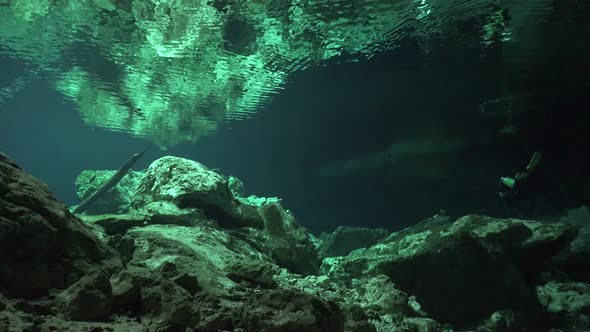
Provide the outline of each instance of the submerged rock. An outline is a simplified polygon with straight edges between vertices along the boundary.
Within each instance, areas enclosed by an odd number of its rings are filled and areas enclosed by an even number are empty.
[[[152,164],[133,199],[134,207],[127,214],[87,215],[80,221],[48,193],[44,185],[27,174],[6,157],[0,154],[0,330],[89,331],[339,331],[365,332],[474,330],[479,331],[544,331],[550,328],[578,331],[588,329],[590,301],[588,246],[588,232],[585,226],[470,215],[452,222],[445,216],[434,217],[402,231],[388,235],[385,230],[341,228],[319,241],[298,224],[293,214],[278,202],[265,202],[257,206],[238,201],[222,177],[198,163],[168,156]],[[320,268],[319,249],[324,257]]]
[[[320,249],[320,257],[339,256],[343,256],[347,255],[352,251],[356,249],[369,247],[386,237],[390,233],[384,229],[359,228],[339,226],[333,233],[329,234],[324,233],[319,237],[322,242]]]
[[[293,272],[306,275],[316,273],[319,266],[316,247],[311,240],[311,235],[295,221],[293,215],[280,205],[277,199],[257,200],[256,205],[247,204],[251,199],[240,197],[244,186],[236,177],[230,177],[228,181],[222,176],[195,161],[174,157],[163,157],[152,163],[141,180],[133,199],[133,210],[126,214],[112,214],[81,216],[85,222],[102,227],[106,235],[124,235],[133,228],[160,225],[204,226],[219,229],[238,229],[232,235],[240,238],[272,258],[272,262]]]
[[[271,289],[276,288],[277,285],[273,277],[277,270],[276,266],[260,260],[243,260],[234,263],[228,270],[232,272],[227,274],[228,278],[238,283],[246,284],[248,287],[255,288],[266,288]]]
[[[146,267],[150,273],[159,274],[166,272],[170,279],[186,274],[197,276],[200,287],[213,294],[227,294],[239,285],[225,275],[231,271],[230,267],[239,262],[247,262],[265,259],[264,255],[258,253],[256,249],[244,242],[231,237],[228,233],[216,229],[195,227],[186,227],[170,225],[154,225],[145,227],[132,229],[124,236],[132,241],[134,246],[133,255],[128,264]]]
[[[79,217],[88,225],[97,225],[103,228],[106,235],[114,235],[118,234],[123,235],[132,228],[137,227],[144,227],[150,225],[169,225],[192,226],[202,225],[205,226],[213,226],[215,222],[209,220],[200,210],[188,208],[180,209],[170,202],[153,202],[144,207],[140,210],[125,214],[83,215]]]
[[[590,266],[590,225],[584,225],[579,228],[576,237],[565,246],[557,255],[553,257],[553,262],[558,265],[569,274],[576,277],[578,279],[586,282],[590,282],[590,269],[587,268]]]
[[[116,214],[127,213],[131,207],[131,201],[136,189],[144,175],[144,172],[129,171],[112,189],[107,192],[99,199],[86,209],[86,214]],[[94,193],[117,172],[114,170],[86,170],[77,176],[75,183],[76,187],[76,193],[81,202],[89,197]]]
[[[460,327],[473,326],[496,311],[510,309],[519,314],[521,324],[528,326],[542,315],[542,309],[535,296],[534,288],[529,282],[536,280],[554,256],[575,237],[576,230],[568,225],[486,217],[473,215],[464,217],[450,224],[433,224],[428,229],[422,225],[393,234],[383,241],[370,248],[353,252],[349,256],[336,259],[325,259],[321,271],[345,284],[356,278],[364,278],[380,274],[388,276],[397,288],[408,294],[415,295],[423,311],[431,318]]]
[[[570,331],[585,331],[590,329],[590,284],[579,282],[560,282],[552,281],[544,285],[537,287],[537,294],[541,304],[554,322]]]
[[[255,207],[244,204],[234,199],[228,187],[227,181],[221,176],[198,162],[178,157],[166,156],[155,161],[149,166],[145,176],[142,180],[133,199],[133,207],[140,208],[153,202],[166,201],[173,202],[178,208],[197,208],[202,210],[206,216],[217,221],[221,227],[228,229],[246,227],[263,228],[263,222]]]
[[[112,302],[112,291],[108,275],[103,271],[95,271],[83,277],[65,291],[60,296],[62,304],[62,311],[67,318],[78,321],[84,321],[103,320],[109,316],[111,312]]]
[[[279,266],[287,268],[289,271],[303,275],[316,274],[318,270],[320,262],[315,245],[311,241],[310,236],[304,228],[297,223],[292,213],[284,208],[280,203],[274,203],[273,204],[260,206],[258,210],[264,221],[263,247],[270,252],[270,254]]]
[[[116,269],[120,267],[114,251],[99,240],[81,221],[71,214],[66,206],[58,201],[48,190],[47,186],[21,169],[5,155],[0,153],[0,180],[5,190],[0,196],[0,291],[16,296],[35,297],[48,294],[50,289],[64,289],[82,278],[92,267],[103,266],[109,269]]]
[[[334,303],[324,303],[319,298],[302,292],[290,290],[264,290],[249,297],[247,304],[247,308],[242,316],[247,331],[308,331],[312,332],[329,331],[339,332],[344,330],[344,318],[338,306]]]
[[[275,203],[280,203],[282,200],[276,197],[262,197],[254,195],[245,196],[245,189],[244,185],[242,181],[236,177],[230,176],[227,181],[228,181],[228,186],[234,198],[244,204],[249,205],[255,206],[259,207],[265,205],[269,205]]]
[[[123,309],[132,308],[138,304],[140,300],[140,287],[137,279],[130,273],[126,269],[110,277],[110,282],[112,290],[112,307],[115,312]]]

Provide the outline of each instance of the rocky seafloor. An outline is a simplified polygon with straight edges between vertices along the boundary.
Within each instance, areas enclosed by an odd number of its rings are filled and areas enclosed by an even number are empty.
[[[532,220],[502,219],[472,214],[455,220],[440,214],[397,233],[378,229],[341,227],[317,238],[301,226],[277,198],[245,197],[242,183],[234,177],[225,177],[194,161],[169,156],[154,161],[146,171],[131,173],[84,215],[75,215],[52,195],[46,185],[20,168],[14,161],[0,153],[0,331],[371,331],[590,331],[590,225],[583,222],[544,222]],[[81,199],[89,195],[111,175],[112,171],[85,171],[76,182]]]

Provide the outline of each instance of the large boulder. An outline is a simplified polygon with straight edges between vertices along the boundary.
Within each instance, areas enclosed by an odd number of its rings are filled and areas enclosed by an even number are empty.
[[[260,206],[258,210],[264,221],[264,233],[262,237],[263,250],[269,252],[272,258],[276,261],[279,266],[287,268],[289,271],[304,275],[316,274],[319,268],[320,262],[318,255],[317,249],[312,241],[311,236],[304,227],[297,223],[293,214],[279,203],[273,203],[266,205]]]
[[[297,223],[293,214],[279,203],[275,202],[276,203],[264,204],[258,207],[258,213],[262,216],[264,223],[264,227],[262,230],[250,228],[231,231],[233,236],[252,245],[260,252],[272,258],[273,262],[279,266],[287,269],[291,272],[303,275],[317,274],[320,263],[315,238],[303,227]]]
[[[66,317],[72,320],[81,321],[104,320],[110,315],[112,306],[112,290],[108,275],[103,271],[95,271],[83,277],[65,291],[60,294],[62,310]]]
[[[247,265],[262,266],[255,263],[259,261],[270,261],[270,259],[261,254],[253,247],[245,242],[235,238],[223,231],[205,227],[187,227],[172,225],[153,225],[145,227],[130,229],[124,237],[132,242],[134,247],[130,252],[129,265],[143,267],[152,274],[157,274],[167,273],[171,279],[185,274],[197,277],[199,286],[209,293],[216,294],[227,294],[240,284],[231,278],[232,268]]]
[[[422,224],[391,235],[386,239],[374,246],[365,250],[358,250],[345,257],[324,260],[321,271],[346,284],[354,279],[384,274],[390,278],[397,288],[408,294],[415,295],[423,310],[431,318],[461,327],[472,326],[482,321],[498,310],[514,310],[521,319],[522,324],[529,326],[541,315],[541,308],[530,282],[539,279],[542,271],[550,262],[552,257],[566,246],[575,237],[577,230],[569,225],[557,223],[549,224],[541,222],[494,218],[472,215],[461,218],[453,223],[432,223],[429,228]]]
[[[115,252],[99,240],[81,221],[71,214],[65,205],[57,201],[44,184],[23,170],[5,155],[0,153],[0,291],[15,296],[35,297],[48,294],[51,288],[63,289],[75,283],[88,272],[100,267],[109,270],[120,269],[120,263]]]
[[[140,299],[140,288],[139,283],[133,275],[126,270],[123,270],[118,273],[110,277],[110,281],[112,292],[112,305],[113,311],[117,311],[135,308]]]
[[[132,203],[134,207],[140,209],[152,202],[165,201],[170,201],[180,208],[197,208],[203,210],[208,217],[218,222],[221,227],[231,229],[245,227],[263,228],[263,222],[255,207],[244,204],[233,198],[225,178],[198,162],[178,157],[167,156],[154,161],[149,167],[136,192]]]
[[[159,328],[156,330],[169,331],[183,331],[195,325],[199,320],[199,315],[197,309],[193,303],[193,296],[184,289],[172,281],[165,278],[159,278],[151,277],[158,282],[150,285],[145,285],[141,289],[141,301],[142,315],[146,320],[154,323]]]

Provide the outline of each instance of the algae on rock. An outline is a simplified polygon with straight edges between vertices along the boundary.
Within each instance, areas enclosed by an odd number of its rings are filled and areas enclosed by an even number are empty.
[[[128,212],[131,206],[131,201],[134,195],[139,182],[144,175],[145,172],[129,171],[116,186],[107,192],[91,206],[87,210],[88,213],[93,214],[118,213],[124,213]],[[78,198],[82,201],[89,197],[95,192],[117,172],[113,170],[85,170],[77,176],[75,184]]]
[[[225,178],[196,162],[176,157],[165,157],[151,164],[133,201],[135,208],[127,214],[83,216],[82,223],[48,192],[46,186],[23,171],[12,161],[0,153],[0,270],[0,330],[120,330],[131,331],[192,329],[198,331],[239,330],[372,331],[451,331],[455,330],[502,331],[542,330],[549,327],[571,331],[589,330],[589,262],[575,253],[587,252],[587,226],[469,215],[452,222],[440,215],[388,236],[383,230],[351,229],[339,230],[325,243],[328,247],[355,234],[364,234],[362,243],[334,247],[337,257],[326,256],[318,272],[320,241],[307,232],[279,202],[249,207],[251,212],[258,214],[260,225],[247,223],[242,220],[221,223],[215,220],[220,214],[207,213],[207,209],[228,209],[223,218],[243,218],[234,209],[242,203],[236,202]]]

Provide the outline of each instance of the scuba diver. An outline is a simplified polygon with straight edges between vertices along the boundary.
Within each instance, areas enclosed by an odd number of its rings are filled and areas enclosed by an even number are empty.
[[[512,177],[500,177],[500,189],[498,193],[507,211],[507,213],[510,217],[509,207],[518,204],[527,199],[533,186],[531,184],[530,177],[538,166],[543,156],[543,151],[535,151],[529,162],[523,171],[517,173]]]

